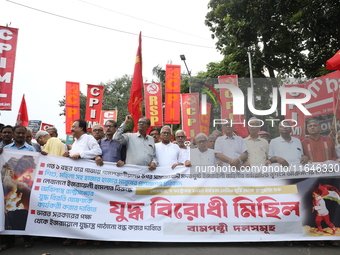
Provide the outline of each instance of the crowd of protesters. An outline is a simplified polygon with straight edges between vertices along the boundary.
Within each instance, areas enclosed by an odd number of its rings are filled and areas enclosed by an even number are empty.
[[[102,166],[107,162],[115,162],[118,168],[128,164],[147,166],[149,170],[155,171],[159,167],[168,166],[172,170],[179,166],[208,165],[230,166],[239,169],[253,165],[267,165],[276,163],[286,166],[293,163],[305,164],[312,162],[338,161],[340,157],[340,145],[335,146],[337,138],[340,143],[340,135],[333,130],[329,136],[320,135],[321,128],[317,120],[310,120],[307,124],[308,137],[301,140],[291,136],[292,129],[288,121],[281,122],[279,126],[279,137],[270,140],[269,133],[260,130],[260,121],[254,117],[250,119],[248,129],[250,135],[244,139],[236,135],[229,119],[222,126],[221,130],[215,130],[209,135],[202,133],[196,135],[195,139],[188,142],[186,132],[178,129],[174,134],[170,126],[166,125],[159,129],[155,128],[150,130],[150,120],[144,116],[139,119],[136,133],[126,132],[126,126],[133,120],[129,114],[118,128],[117,122],[113,120],[107,120],[104,125],[95,125],[92,129],[92,134],[88,134],[86,120],[80,119],[73,122],[71,129],[74,140],[73,145],[69,147],[62,143],[58,138],[58,133],[55,127],[49,128],[45,131],[38,131],[35,136],[36,142],[32,142],[32,130],[21,125],[14,126],[2,125],[0,135],[0,153],[7,149],[39,152],[44,155],[50,155],[68,157],[74,160],[85,159],[93,159],[98,166]],[[14,246],[15,235],[1,236],[0,251]],[[25,248],[32,247],[32,238],[24,235]],[[69,245],[74,241],[70,239],[65,239],[62,244]],[[77,240],[77,245],[85,245],[87,240]],[[93,245],[100,245],[99,241],[93,241]],[[137,243],[129,243],[133,246],[137,246]],[[333,235],[337,234],[334,228]],[[332,245],[338,245],[335,241]]]

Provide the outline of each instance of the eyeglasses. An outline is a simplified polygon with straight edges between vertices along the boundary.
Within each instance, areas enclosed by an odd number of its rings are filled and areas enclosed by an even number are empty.
[[[144,121],[138,121],[138,124],[144,124],[148,125],[148,123]]]
[[[176,136],[176,138],[185,138],[185,136]]]
[[[161,134],[166,135],[170,135],[172,133],[168,132],[161,132]]]
[[[116,126],[113,125],[105,125],[105,128],[112,128]]]
[[[101,129],[94,129],[91,131],[96,132],[103,132],[103,130]]]
[[[196,141],[197,144],[202,144],[207,142],[207,140],[199,140],[201,141]]]
[[[156,133],[152,133],[154,134],[150,134],[150,136],[158,136],[160,134]]]

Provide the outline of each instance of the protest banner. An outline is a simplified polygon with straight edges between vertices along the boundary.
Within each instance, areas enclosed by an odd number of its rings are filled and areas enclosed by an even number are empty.
[[[0,26],[0,110],[12,110],[12,94],[13,88],[14,72],[16,53],[18,34],[18,29],[9,27]]]
[[[237,172],[232,169],[218,172],[214,166],[193,168],[177,167],[173,170],[169,167],[159,167],[153,172],[142,166],[128,165],[118,168],[112,163],[105,162],[104,166],[98,168],[92,160],[73,160],[69,158],[42,155],[37,153],[12,150],[4,150],[0,157],[2,169],[5,204],[5,230],[0,234],[35,235],[95,240],[185,242],[218,242],[308,240],[338,240],[340,233],[334,233],[328,225],[323,225],[323,233],[318,232],[315,223],[316,212],[314,188],[319,188],[330,216],[330,220],[338,230],[340,226],[339,211],[339,180],[334,177],[339,177],[340,165],[336,162],[316,163],[304,166],[296,165],[284,168],[275,164],[269,167],[255,166]]]

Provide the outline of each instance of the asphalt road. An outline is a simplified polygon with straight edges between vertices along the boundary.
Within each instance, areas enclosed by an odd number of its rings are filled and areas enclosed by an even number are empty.
[[[126,242],[119,246],[111,242],[103,242],[100,247],[95,247],[90,243],[85,246],[79,247],[74,244],[70,246],[62,246],[61,244],[63,239],[35,239],[33,248],[24,248],[22,238],[16,238],[16,247],[1,252],[1,254],[7,254],[16,255],[20,254],[31,255],[40,255],[44,254],[57,255],[110,255],[114,254],[125,255],[181,255],[191,254],[198,255],[232,254],[243,255],[268,255],[272,254],[279,255],[340,255],[340,247],[334,247],[328,244],[324,247],[308,247],[302,242],[297,242],[291,247],[286,247],[283,242],[259,243],[141,243],[138,248],[130,247]]]

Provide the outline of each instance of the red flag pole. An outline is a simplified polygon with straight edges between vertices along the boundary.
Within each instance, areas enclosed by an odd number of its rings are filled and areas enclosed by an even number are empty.
[[[25,95],[23,93],[22,101],[19,110],[16,122],[16,125],[22,125],[27,127],[28,125],[28,116],[26,103],[25,99]]]
[[[137,51],[135,64],[134,71],[130,93],[130,99],[128,103],[128,109],[130,113],[132,116],[134,124],[134,132],[138,131],[137,130],[138,125],[137,123],[142,114],[142,99],[143,101],[142,92],[143,87],[142,66],[141,40],[141,33],[140,31],[139,38],[139,43]]]

